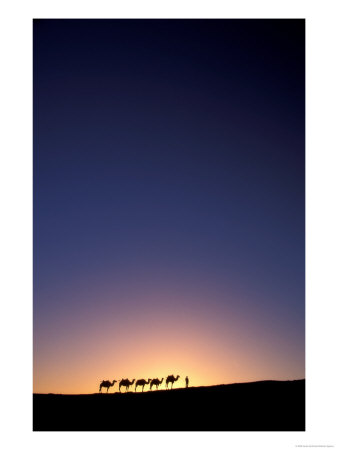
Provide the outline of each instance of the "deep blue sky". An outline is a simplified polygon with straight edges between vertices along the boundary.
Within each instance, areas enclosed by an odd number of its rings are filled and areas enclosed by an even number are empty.
[[[120,292],[110,299],[115,312],[124,305],[137,306],[137,295],[132,300],[120,293],[132,285],[145,296],[151,286],[188,293],[204,292],[206,304],[218,310],[226,302],[255,316],[267,311],[266,321],[276,320],[287,334],[292,326],[300,351],[304,351],[305,203],[305,22],[301,20],[35,20],[34,25],[34,310],[35,330],[42,330],[43,324],[79,308],[105,307],[107,300],[100,297],[98,286]],[[47,338],[42,331],[35,340]],[[186,307],[194,307],[191,297]]]

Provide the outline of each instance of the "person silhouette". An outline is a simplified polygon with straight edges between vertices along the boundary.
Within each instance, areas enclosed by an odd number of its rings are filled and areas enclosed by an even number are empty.
[[[188,388],[189,384],[189,379],[187,375],[185,379],[186,384],[186,388]]]

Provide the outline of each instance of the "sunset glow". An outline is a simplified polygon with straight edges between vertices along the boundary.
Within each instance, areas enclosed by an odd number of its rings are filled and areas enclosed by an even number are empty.
[[[298,356],[305,350],[293,344],[300,334],[295,324],[289,322],[287,335],[283,337],[284,330],[281,316],[287,312],[280,309],[281,320],[269,320],[269,311],[250,311],[250,304],[233,298],[228,298],[224,306],[218,306],[217,298],[205,302],[205,296],[197,294],[190,299],[184,291],[182,299],[177,293],[155,293],[150,290],[141,296],[139,292],[121,292],[120,297],[123,301],[123,308],[115,308],[119,298],[118,293],[111,295],[101,293],[100,302],[95,302],[93,298],[80,296],[78,307],[71,312],[59,315],[52,313],[44,328],[36,326],[36,342],[41,337],[41,344],[35,346],[34,377],[34,392],[86,393],[98,391],[99,382],[103,379],[163,378],[172,373],[181,375],[174,387],[184,387],[184,378],[188,374],[191,386],[208,385],[269,379],[297,379],[304,376],[304,360]],[[241,304],[249,312],[245,314],[237,310],[236,304]],[[110,392],[119,391],[116,384]],[[68,300],[63,299],[67,310]]]

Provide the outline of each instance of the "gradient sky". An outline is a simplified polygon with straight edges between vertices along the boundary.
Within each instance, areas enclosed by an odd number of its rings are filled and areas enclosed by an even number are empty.
[[[34,20],[34,392],[84,393],[97,391],[101,379],[164,377],[172,373],[185,377],[189,375],[193,386],[270,379],[298,379],[305,375],[305,21],[301,20]]]

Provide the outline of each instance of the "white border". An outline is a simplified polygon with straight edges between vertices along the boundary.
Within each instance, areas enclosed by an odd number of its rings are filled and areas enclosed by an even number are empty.
[[[131,1],[117,2],[97,0],[93,2],[64,0],[52,1],[2,1],[0,14],[1,52],[1,157],[0,170],[2,218],[1,222],[1,353],[2,359],[1,382],[0,423],[3,431],[0,438],[4,448],[78,448],[87,449],[107,447],[160,449],[197,448],[236,448],[284,449],[293,448],[297,445],[336,445],[335,423],[336,419],[336,341],[337,264],[335,260],[337,253],[337,139],[335,131],[337,120],[337,31],[334,1],[324,0],[320,2],[290,0],[278,1],[196,1],[173,0],[167,2],[153,1]],[[307,221],[306,232],[307,244],[306,317],[307,339],[306,366],[307,388],[307,432],[300,433],[33,433],[31,422],[32,364],[32,307],[32,126],[32,72],[32,17],[37,18],[127,18],[131,17],[148,18],[306,18],[307,38],[307,199],[306,203]]]

